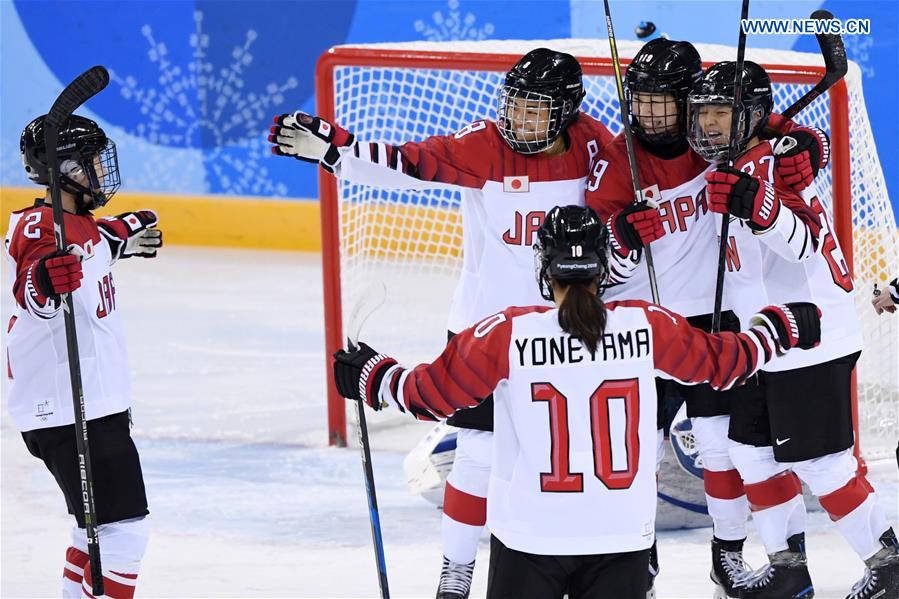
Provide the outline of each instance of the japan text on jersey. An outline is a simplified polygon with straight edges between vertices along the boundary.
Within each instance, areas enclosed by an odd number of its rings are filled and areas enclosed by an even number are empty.
[[[502,139],[493,121],[476,121],[452,135],[431,137],[422,142],[393,146],[381,143],[358,143],[342,150],[337,175],[353,182],[400,190],[454,188],[460,190],[463,230],[463,267],[450,310],[448,330],[458,331],[510,305],[545,304],[533,282],[533,247],[537,232],[547,212],[557,205],[583,204],[585,182],[601,149],[612,137],[603,124],[582,113],[566,130],[568,149],[560,155],[518,154]]]
[[[765,141],[741,155],[734,166],[769,184],[776,192],[780,206],[774,226],[763,234],[754,233],[738,219],[731,222],[729,250],[725,283],[725,293],[741,321],[745,322],[759,305],[804,301],[815,303],[823,311],[821,343],[817,348],[801,352],[793,352],[764,368],[773,371],[789,370],[822,363],[860,351],[863,346],[855,303],[854,284],[838,241],[815,186],[810,186],[799,195],[777,178],[774,166],[773,141]]]
[[[6,245],[16,305],[7,336],[9,389],[8,405],[11,416],[21,431],[64,425],[74,423],[71,386],[68,367],[65,331],[60,302],[49,298],[41,305],[27,284],[31,267],[40,258],[56,250],[51,207],[39,204],[35,207],[12,213],[6,239]],[[77,246],[83,257],[81,286],[72,295],[87,420],[127,410],[132,402],[124,336],[119,316],[115,283],[110,267],[114,260],[107,240],[100,234],[94,217],[65,213],[67,244]]]

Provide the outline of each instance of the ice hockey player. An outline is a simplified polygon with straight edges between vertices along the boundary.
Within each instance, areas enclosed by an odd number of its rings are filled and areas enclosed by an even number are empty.
[[[742,94],[736,143],[738,158],[731,169],[725,163],[706,175],[709,209],[735,220],[731,230],[733,271],[727,273],[726,284],[738,317],[746,317],[749,305],[761,301],[779,303],[799,301],[814,302],[827,314],[822,331],[822,344],[807,352],[796,352],[765,366],[754,394],[732,404],[730,427],[730,455],[744,482],[755,523],[769,555],[769,564],[738,582],[741,599],[807,598],[814,594],[804,555],[805,508],[799,480],[806,484],[866,566],[864,577],[850,589],[849,598],[899,597],[899,545],[874,492],[853,455],[854,436],[851,408],[851,375],[863,345],[854,304],[854,284],[833,229],[813,184],[797,196],[773,168],[776,153],[785,145],[797,143],[792,137],[763,141],[758,136],[768,120],[772,105],[771,81],[762,67],[746,60],[741,75]],[[691,146],[706,159],[720,164],[726,157],[729,143],[736,65],[725,61],[709,68],[688,97],[688,135]],[[784,480],[790,481],[792,492],[783,494]]]
[[[705,173],[715,168],[690,148],[686,134],[686,101],[693,84],[703,75],[699,53],[689,42],[657,39],[642,46],[625,73],[626,94],[629,102],[637,166],[643,195],[657,207],[657,214],[642,212],[631,217],[634,196],[624,134],[620,135],[601,152],[588,181],[586,200],[608,224],[612,242],[610,286],[605,295],[608,299],[651,299],[647,275],[639,268],[643,242],[624,227],[622,217],[628,215],[639,229],[665,235],[653,243],[655,269],[662,305],[686,316],[693,325],[710,331],[717,262],[717,229],[705,198]],[[660,379],[658,392],[660,396],[659,435],[667,425],[665,414],[674,412],[677,402],[685,401],[703,468],[703,483],[713,527],[711,577],[722,593],[733,593],[734,580],[750,569],[742,558],[749,508],[740,478],[729,457],[727,431],[731,404],[747,392],[746,386],[719,392],[706,385],[690,386]],[[776,133],[789,133],[802,142],[778,157],[775,167],[792,184],[801,187],[811,179],[824,152],[817,149],[821,143],[816,132],[780,118]],[[723,330],[738,331],[741,323],[726,303],[722,319]]]
[[[493,393],[495,400],[494,454],[488,494],[488,526],[492,534],[488,598],[561,599],[566,592],[572,598],[645,599],[649,550],[653,542],[656,504],[656,391],[654,376],[659,375],[689,383],[707,382],[722,390],[742,383],[769,360],[793,347],[808,348],[819,343],[820,313],[812,303],[763,307],[746,332],[712,335],[690,326],[684,318],[659,306],[636,300],[604,304],[599,296],[609,270],[607,229],[591,208],[568,206],[551,210],[537,235],[540,292],[556,306],[509,307],[458,333],[436,361],[409,369],[366,345],[335,353],[334,373],[339,392],[349,399],[362,399],[372,407],[391,406],[421,418],[445,418]]]
[[[502,87],[495,121],[477,120],[454,134],[399,145],[359,141],[335,124],[300,113],[278,116],[270,138],[274,153],[318,163],[343,180],[396,189],[446,188],[447,183],[462,189],[463,255],[462,276],[455,290],[448,321],[449,337],[507,306],[540,304],[545,302],[530,282],[535,236],[547,212],[555,206],[583,202],[585,183],[599,151],[612,137],[604,125],[579,110],[584,93],[581,67],[573,56],[541,47],[526,54],[508,71]],[[491,461],[493,405],[489,397],[476,408],[459,412],[448,422],[460,428],[454,464],[446,484],[442,530],[444,565],[437,593],[438,599],[462,599],[468,596],[479,538],[487,515],[486,495]],[[636,230],[633,224],[642,212],[631,210],[621,223],[635,237],[645,234],[650,242],[652,230]]]
[[[134,256],[153,258],[163,243],[154,212],[146,210],[96,220],[90,212],[108,203],[121,183],[115,145],[94,121],[73,114],[59,129],[60,182],[68,251],[56,251],[50,191],[32,206],[12,213],[6,241],[16,306],[8,326],[9,412],[31,454],[44,462],[62,491],[68,510],[76,520],[63,571],[63,598],[90,597],[92,584],[76,445],[76,436],[61,294],[71,293],[77,332],[105,592],[106,597],[126,599],[134,596],[140,564],[149,536],[147,500],[138,453],[130,435],[131,393],[125,341],[116,301],[116,288],[110,267],[118,260]],[[20,150],[27,175],[34,184],[49,185],[43,115],[30,122],[21,136]]]

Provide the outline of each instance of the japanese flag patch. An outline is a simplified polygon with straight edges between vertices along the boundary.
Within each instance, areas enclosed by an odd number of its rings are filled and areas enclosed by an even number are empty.
[[[505,176],[503,183],[503,192],[514,193],[529,192],[529,179],[527,175],[523,176]]]

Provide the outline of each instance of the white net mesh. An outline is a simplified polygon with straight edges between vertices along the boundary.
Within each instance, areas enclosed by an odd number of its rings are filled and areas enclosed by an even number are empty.
[[[377,348],[387,349],[407,365],[434,358],[445,345],[448,307],[461,264],[462,234],[457,191],[393,192],[342,182],[338,184],[340,279],[344,319],[359,302],[366,302],[376,281],[384,281],[388,290],[387,302],[365,326],[362,338]],[[537,42],[488,42],[388,44],[365,47],[369,62],[378,49],[420,50],[437,53],[432,68],[354,66],[351,59],[333,69],[335,120],[363,140],[396,144],[457,131],[474,120],[495,118],[497,92],[505,70],[514,62],[492,64],[480,70],[452,70],[445,67],[455,51],[518,55],[540,46],[563,50],[580,57],[607,57],[607,43],[600,40],[554,40]],[[877,318],[869,303],[875,281],[882,288],[899,270],[896,227],[863,98],[859,68],[851,63],[848,75],[852,197],[838,200],[852,202],[854,259],[858,304],[866,345],[858,367],[860,428],[863,454],[869,459],[883,457],[892,451],[899,412],[899,329],[896,318]],[[582,109],[606,124],[615,134],[621,129],[613,76],[589,74],[598,70],[585,68],[586,97]],[[747,50],[747,58],[765,65],[824,65],[819,55],[791,52]],[[830,130],[829,99],[822,96],[798,116],[796,121]],[[812,87],[808,83],[775,83],[775,111],[782,111]],[[721,46],[697,45],[704,61],[732,60],[736,50]],[[818,176],[822,199],[832,209],[831,167]],[[624,42],[618,47],[621,58],[630,58],[641,44]],[[357,325],[344,321],[346,334]]]

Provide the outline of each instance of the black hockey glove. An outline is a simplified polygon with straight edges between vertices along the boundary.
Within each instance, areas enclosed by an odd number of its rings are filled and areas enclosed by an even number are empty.
[[[359,343],[359,347],[349,352],[342,349],[334,353],[333,369],[335,382],[338,391],[343,397],[353,400],[363,399],[367,404],[375,410],[380,410],[382,406],[378,394],[383,377],[388,368],[398,363],[395,359],[377,352],[364,343]]]
[[[273,143],[272,152],[277,155],[294,157],[299,160],[319,164],[333,174],[340,157],[338,147],[350,146],[354,141],[354,136],[342,128],[319,117],[314,117],[299,111],[291,114],[276,115],[268,140]]]
[[[614,213],[610,218],[610,230],[614,239],[611,247],[623,257],[632,251],[641,249],[650,243],[664,236],[665,232],[658,212],[656,208],[646,203],[633,203]]]
[[[707,185],[706,189],[710,208],[713,212],[731,215],[746,221],[749,228],[755,231],[764,231],[772,227],[779,213],[781,203],[773,186],[742,171],[722,165],[716,170],[706,174]]]
[[[764,308],[751,319],[750,323],[754,326],[764,326],[778,344],[781,352],[797,347],[801,349],[810,349],[819,345],[821,337],[821,311],[815,304],[807,302],[797,302],[784,304],[768,306]]]
[[[797,191],[801,191],[811,185],[821,168],[827,165],[829,154],[829,138],[825,132],[816,128],[799,127],[795,129],[788,135],[782,137],[774,146],[775,162],[777,173],[785,183]]]

